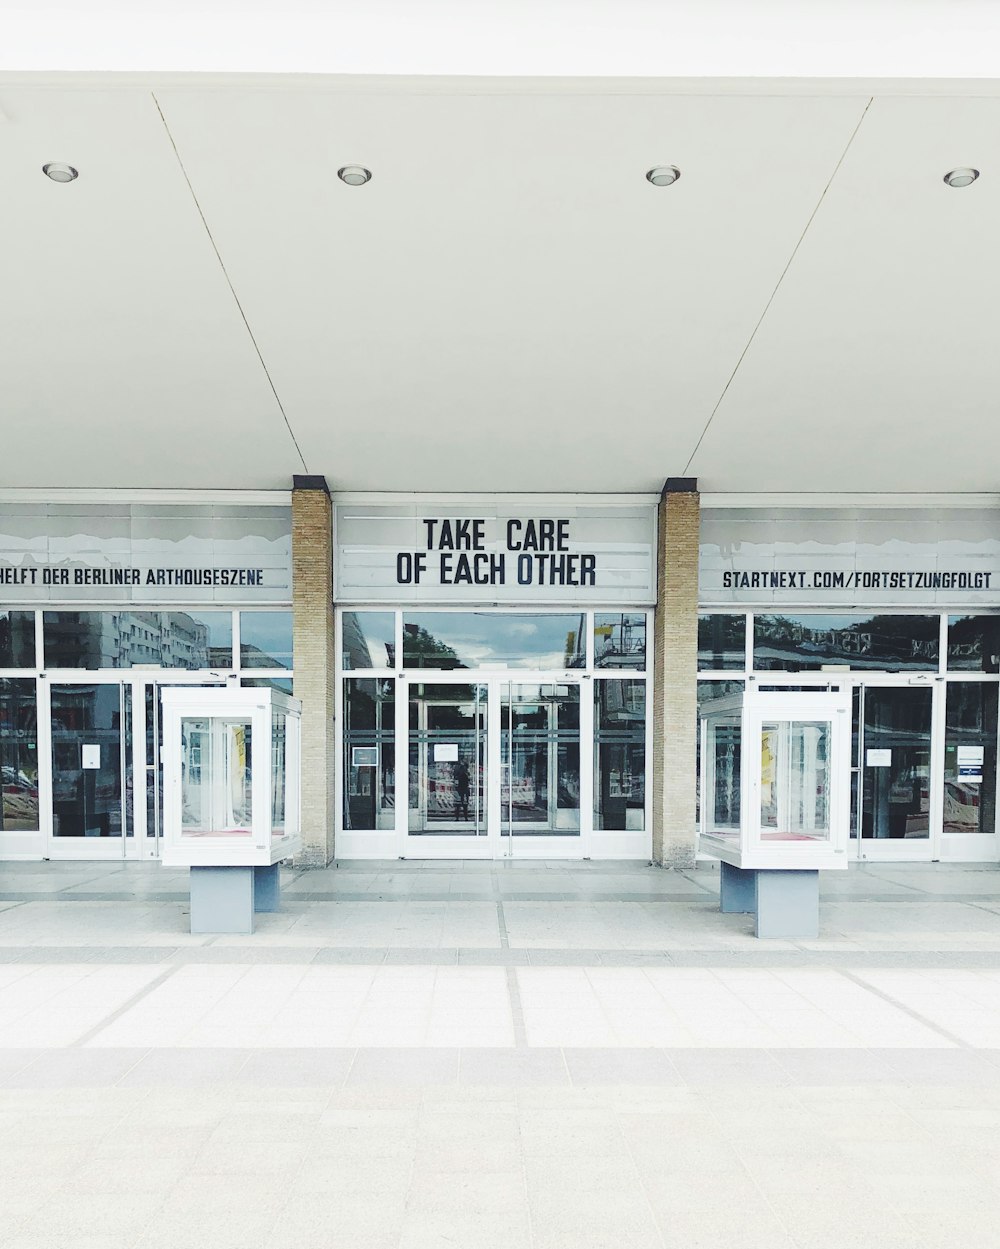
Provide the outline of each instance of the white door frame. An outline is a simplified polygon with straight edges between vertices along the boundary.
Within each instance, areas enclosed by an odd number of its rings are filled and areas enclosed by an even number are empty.
[[[447,671],[409,670],[398,677],[395,720],[397,748],[396,836],[400,858],[441,859],[561,858],[580,859],[589,857],[593,814],[593,762],[584,755],[593,739],[592,677],[580,671],[526,670],[485,671],[479,668]],[[505,835],[502,807],[501,759],[503,691],[517,685],[576,685],[580,690],[580,833],[571,835]],[[481,835],[411,835],[408,828],[409,810],[409,686],[411,682],[438,685],[481,685],[487,688],[487,708],[485,833]]]

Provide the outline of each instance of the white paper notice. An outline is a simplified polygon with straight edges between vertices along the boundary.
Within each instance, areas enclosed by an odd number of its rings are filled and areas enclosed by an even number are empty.
[[[873,767],[887,767],[891,766],[892,760],[892,753],[891,749],[868,749],[866,752],[866,766]]]
[[[436,743],[434,746],[434,762],[458,762],[458,743]]]
[[[95,770],[99,769],[101,765],[100,752],[100,744],[82,744],[82,769]]]
[[[959,781],[970,784],[982,784],[982,772],[984,756],[984,748],[977,746],[958,746],[956,751],[958,776]]]

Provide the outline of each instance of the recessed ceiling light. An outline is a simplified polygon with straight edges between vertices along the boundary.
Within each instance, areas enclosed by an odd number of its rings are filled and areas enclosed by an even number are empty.
[[[65,163],[59,162],[51,162],[43,165],[42,170],[45,175],[52,180],[61,183],[68,183],[79,177],[77,169]]]
[[[980,171],[974,168],[969,167],[955,169],[947,173],[944,177],[944,181],[949,187],[958,188],[967,186],[974,182],[980,175]]]
[[[372,176],[371,172],[367,168],[356,165],[348,165],[338,169],[338,177],[349,186],[358,186],[363,185],[369,181]]]
[[[647,171],[646,178],[653,186],[669,186],[678,180],[681,175],[680,170],[675,166],[657,166]]]

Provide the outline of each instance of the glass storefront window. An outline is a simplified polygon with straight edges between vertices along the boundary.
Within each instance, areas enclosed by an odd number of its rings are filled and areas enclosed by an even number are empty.
[[[181,837],[251,836],[253,831],[252,784],[252,725],[250,720],[194,717],[182,717],[181,722],[182,757],[181,814]]]
[[[698,670],[743,670],[746,662],[745,640],[746,636],[746,617],[741,614],[719,614],[699,614],[698,623]]]
[[[766,614],[756,616],[754,622],[754,668],[759,671],[788,671],[819,670],[823,665],[836,664],[856,670],[909,671],[932,671],[938,668],[940,617],[936,615],[877,615]]]
[[[594,829],[615,831],[642,831],[645,826],[645,771],[646,685],[645,681],[607,679],[594,682]]]
[[[944,798],[943,831],[947,833],[993,834],[996,823],[998,686],[994,682],[968,682],[947,683],[944,767]]]
[[[712,752],[709,769],[713,802],[706,821],[706,829],[716,833],[738,833],[740,829],[741,769],[741,734],[737,716],[737,723],[717,725],[711,744]],[[696,819],[701,819],[701,784],[702,718],[718,700],[733,699],[743,693],[743,681],[699,681],[697,687],[698,710],[696,782]]]
[[[951,671],[972,671],[996,674],[1000,669],[1000,616],[970,616],[951,615],[948,619],[947,668]]]
[[[372,678],[345,678],[343,716],[344,767],[344,828],[353,831],[395,828],[395,681]]]
[[[35,666],[35,640],[34,636],[35,620],[34,613],[29,611],[0,611],[0,668],[31,668]]]
[[[160,612],[123,610],[115,612],[45,611],[43,618],[45,666],[49,668],[77,668],[91,670],[129,667],[139,664],[190,670],[221,668],[228,670],[232,665],[232,616],[230,612]]]
[[[271,716],[271,746],[272,836],[283,836],[285,831],[286,795],[286,786],[288,767],[288,756],[286,732],[286,716],[284,712],[274,709]]]
[[[292,652],[293,620],[291,612],[240,612],[240,662],[242,668],[265,668],[292,669]]]
[[[762,724],[761,732],[760,777],[760,820],[762,841],[829,840],[831,832],[829,820],[831,779],[829,770],[831,723],[824,721],[788,721]]]
[[[38,831],[39,822],[36,682],[32,679],[0,679],[0,790],[2,797],[0,804],[0,831]]]
[[[604,669],[622,669],[644,671],[646,666],[646,613],[594,613],[595,668]]]
[[[564,670],[585,666],[585,614],[536,614],[455,612],[451,613],[406,613],[403,618],[403,667],[413,669],[518,668],[544,670]]]
[[[293,695],[293,682],[291,678],[273,677],[263,677],[259,678],[242,678],[240,682],[242,687],[257,688],[267,688],[274,689],[289,695]]]
[[[394,668],[396,663],[395,616],[394,612],[343,612],[341,616],[342,628],[342,666],[344,670],[371,669],[388,670]]]

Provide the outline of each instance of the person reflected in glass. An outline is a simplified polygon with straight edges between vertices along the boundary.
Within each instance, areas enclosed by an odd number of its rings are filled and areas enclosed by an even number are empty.
[[[470,773],[467,763],[461,759],[455,766],[454,772],[456,791],[456,819],[468,821],[470,817],[470,800],[471,780]]]

